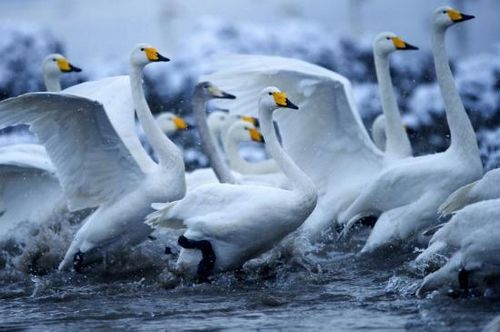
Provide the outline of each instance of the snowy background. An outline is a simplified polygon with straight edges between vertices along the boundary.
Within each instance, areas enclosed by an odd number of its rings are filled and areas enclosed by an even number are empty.
[[[500,0],[456,0],[447,2],[431,0],[334,0],[259,0],[224,1],[168,0],[111,0],[107,1],[89,0],[73,1],[51,0],[0,0],[0,99],[43,88],[40,65],[45,55],[52,52],[61,52],[84,71],[78,74],[64,75],[63,86],[127,72],[128,53],[136,42],[150,42],[173,60],[169,64],[147,69],[146,76],[150,105],[154,111],[171,110],[190,119],[190,96],[194,83],[206,69],[207,59],[226,52],[272,54],[303,59],[339,72],[353,82],[356,100],[367,127],[380,111],[370,40],[381,31],[393,31],[421,49],[417,52],[406,52],[392,56],[392,69],[394,82],[415,151],[420,154],[444,150],[449,142],[442,101],[435,79],[430,49],[430,13],[439,5],[448,4],[475,15],[477,19],[455,27],[449,32],[448,43],[457,84],[478,136],[485,164],[488,169],[500,166],[500,29],[498,17]],[[175,138],[185,149],[189,169],[203,164],[194,130]]]

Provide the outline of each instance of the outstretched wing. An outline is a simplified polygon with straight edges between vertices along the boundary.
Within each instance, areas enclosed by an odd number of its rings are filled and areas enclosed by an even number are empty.
[[[102,105],[95,101],[72,95],[61,93],[30,93],[0,102],[0,128],[13,125],[28,124],[46,150],[52,162],[56,168],[56,172],[68,201],[70,209],[75,210],[96,206],[113,201],[136,186],[143,179],[144,175],[139,166],[112,126]]]
[[[91,81],[72,86],[64,90],[63,92],[97,101],[102,104],[107,115],[113,127],[123,143],[134,157],[137,162],[143,171],[150,169],[156,165],[144,149],[139,139],[136,128],[135,121],[135,111],[131,92],[129,76],[119,76],[111,77],[96,81]]]
[[[355,198],[361,187],[382,169],[383,155],[373,144],[352,101],[350,81],[340,75],[318,66],[294,59],[269,56],[249,55],[235,55],[219,58],[215,66],[218,70],[214,73],[203,78],[236,95],[237,99],[231,102],[231,111],[243,114],[255,115],[260,91],[267,86],[275,86],[285,91],[292,101],[300,106],[298,111],[281,111],[276,117],[283,140],[283,144],[287,152],[300,167],[308,174],[319,188],[320,200],[326,196],[331,213],[323,214],[331,219],[335,217],[339,210]]]

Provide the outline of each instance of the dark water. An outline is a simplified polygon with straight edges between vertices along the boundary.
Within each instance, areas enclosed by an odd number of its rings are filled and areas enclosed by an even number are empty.
[[[53,272],[43,276],[35,277],[24,274],[11,273],[3,275],[0,296],[0,329],[57,330],[99,329],[148,330],[293,330],[393,330],[474,331],[482,328],[500,312],[500,300],[480,297],[453,299],[445,295],[435,294],[427,299],[417,299],[414,294],[421,278],[408,266],[415,254],[402,251],[388,255],[361,258],[349,253],[327,249],[328,255],[314,256],[312,271],[290,264],[274,264],[269,269],[257,262],[248,264],[238,276],[230,273],[216,277],[211,284],[195,284],[185,282],[172,289],[163,288],[161,270],[166,267],[167,256],[153,255],[161,247],[156,244],[141,248],[130,255],[128,264],[105,269],[97,266],[83,275]]]

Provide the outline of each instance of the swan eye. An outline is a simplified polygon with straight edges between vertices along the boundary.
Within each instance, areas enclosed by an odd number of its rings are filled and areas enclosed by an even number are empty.
[[[272,96],[272,92],[269,92],[268,95]]]
[[[146,49],[142,48],[139,50],[143,51]]]
[[[442,11],[443,14],[447,14],[447,11],[445,10]]]
[[[54,62],[56,62],[56,59],[54,58],[51,60]]]
[[[390,37],[386,37],[387,41],[388,40],[392,39]]]

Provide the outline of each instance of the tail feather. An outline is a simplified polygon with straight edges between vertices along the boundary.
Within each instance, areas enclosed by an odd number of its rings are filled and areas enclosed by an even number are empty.
[[[443,204],[439,207],[438,212],[441,217],[447,216],[453,214],[467,205],[472,203],[470,195],[470,191],[472,190],[476,183],[477,182],[473,182],[460,188],[451,194]]]
[[[150,206],[157,211],[155,211],[146,216],[145,223],[153,228],[157,228],[161,227],[175,229],[185,228],[184,224],[183,224],[182,220],[178,219],[172,218],[169,214],[170,209],[174,207],[177,201],[173,202],[165,203],[154,203]]]

